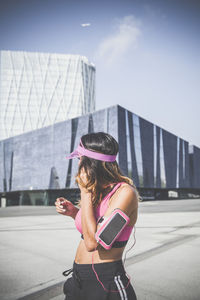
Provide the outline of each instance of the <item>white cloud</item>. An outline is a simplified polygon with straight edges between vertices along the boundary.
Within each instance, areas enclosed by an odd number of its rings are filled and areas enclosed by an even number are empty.
[[[110,65],[111,64],[122,57],[130,48],[138,46],[137,45],[139,35],[140,37],[141,31],[139,27],[140,25],[139,21],[134,18],[134,16],[130,15],[131,16],[126,16],[121,20],[119,20],[117,25],[116,32],[113,34],[104,39],[100,44],[97,51],[97,57],[102,58],[104,59],[106,63]]]
[[[81,24],[82,27],[86,27],[91,26],[91,23],[85,23]]]

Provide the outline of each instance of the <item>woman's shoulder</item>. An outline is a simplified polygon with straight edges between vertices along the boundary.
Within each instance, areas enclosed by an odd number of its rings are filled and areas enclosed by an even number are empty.
[[[137,191],[135,187],[125,182],[123,182],[118,189],[111,202],[111,204],[113,207],[126,208],[128,207],[133,208],[133,207],[137,208],[138,204],[138,195]]]
[[[126,182],[120,182],[121,185],[120,186],[119,191],[127,192],[129,193],[136,194],[136,187]]]
[[[119,193],[122,197],[122,195],[124,196],[131,197],[131,195],[133,199],[137,198],[138,193],[135,187],[134,186],[129,184],[130,183],[123,182],[120,187],[119,189]]]

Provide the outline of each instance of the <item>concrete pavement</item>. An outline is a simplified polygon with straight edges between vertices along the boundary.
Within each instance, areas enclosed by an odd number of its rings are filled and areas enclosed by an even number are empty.
[[[136,228],[136,244],[132,250],[127,253],[127,259],[125,265],[139,300],[160,300],[164,299],[183,300],[200,300],[200,257],[199,253],[200,245],[200,199],[195,200],[151,201],[140,203],[138,220]],[[0,299],[5,300],[22,299],[48,299],[59,300],[63,299],[62,290],[62,284],[65,279],[62,275],[62,271],[71,267],[80,235],[76,230],[73,219],[56,214],[54,207],[9,207],[0,209],[0,242],[1,257],[0,264]],[[126,248],[130,247],[133,242],[133,236]]]

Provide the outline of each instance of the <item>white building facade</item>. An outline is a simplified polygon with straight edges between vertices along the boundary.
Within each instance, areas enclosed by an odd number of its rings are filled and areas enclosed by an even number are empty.
[[[62,121],[95,111],[95,69],[94,65],[90,63],[86,57],[78,55],[44,53],[13,51],[0,51],[0,140],[40,128]]]

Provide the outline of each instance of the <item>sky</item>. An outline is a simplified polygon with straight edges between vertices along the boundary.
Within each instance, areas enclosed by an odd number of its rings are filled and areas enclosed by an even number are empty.
[[[118,104],[140,116],[184,139],[190,143],[200,147],[200,36],[200,0],[118,0],[112,1],[80,0],[7,0],[0,2],[0,50],[13,50],[76,54],[85,55],[96,67],[96,110]]]

